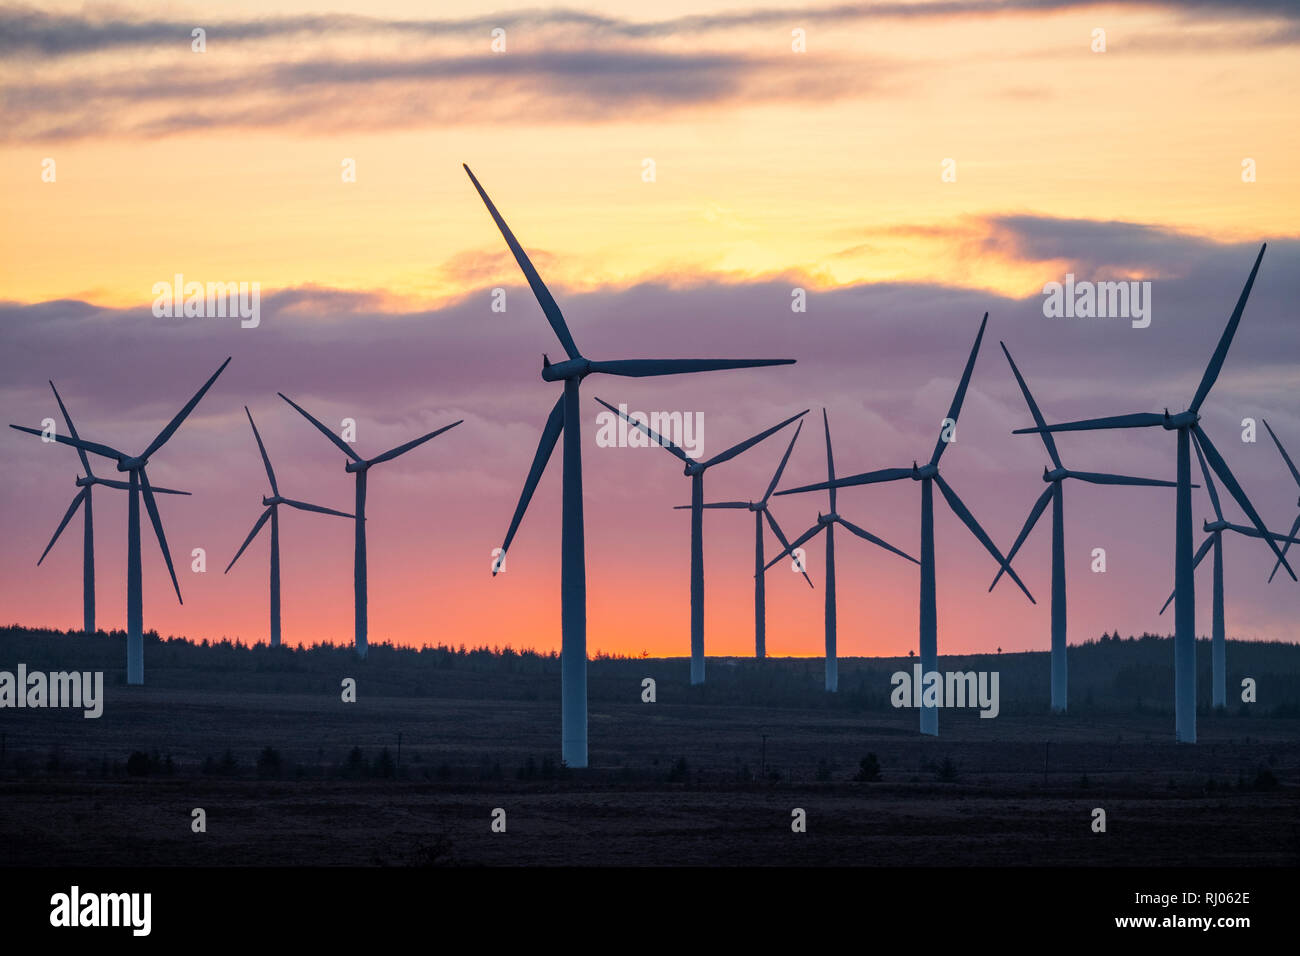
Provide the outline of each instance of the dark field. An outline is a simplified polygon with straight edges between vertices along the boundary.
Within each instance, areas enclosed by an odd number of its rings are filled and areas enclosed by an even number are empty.
[[[0,846],[9,865],[394,865],[641,864],[1294,866],[1300,859],[1300,723],[1287,705],[1268,704],[1296,691],[1296,647],[1229,643],[1229,695],[1241,667],[1259,676],[1261,703],[1199,718],[1199,744],[1176,746],[1155,673],[1172,669],[1169,641],[1103,642],[1070,650],[1077,709],[1063,718],[1046,714],[1047,657],[1044,653],[940,659],[940,669],[991,669],[1002,673],[1002,714],[993,720],[945,709],[938,739],[919,737],[916,712],[885,705],[889,674],[910,661],[842,660],[841,694],[830,700],[819,688],[821,661],[709,661],[709,685],[690,688],[685,661],[596,660],[590,664],[590,770],[558,768],[559,687],[554,658],[421,653],[374,647],[367,663],[352,663],[346,650],[280,651],[146,642],[146,688],[121,686],[124,655],[121,635],[78,637],[11,630],[0,637],[0,669],[104,669],[104,717],[87,721],[79,711],[0,709]],[[1144,705],[1113,688],[1122,669],[1152,667]],[[879,759],[879,781],[854,780],[867,753]],[[345,675],[358,679],[358,702],[342,704],[338,684]],[[657,678],[657,703],[640,702],[643,676]],[[206,809],[207,833],[191,833],[191,809]],[[807,833],[791,832],[791,809],[807,810]],[[1091,832],[1092,808],[1106,809],[1107,833]],[[507,832],[490,832],[492,811],[506,810]]]

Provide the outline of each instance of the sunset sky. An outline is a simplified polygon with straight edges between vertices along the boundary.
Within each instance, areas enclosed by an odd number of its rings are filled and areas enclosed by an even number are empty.
[[[285,495],[350,512],[353,486],[340,453],[275,395],[280,390],[332,426],[352,417],[366,458],[459,418],[465,424],[370,474],[370,641],[559,648],[560,455],[554,456],[499,578],[489,575],[558,386],[539,379],[542,354],[564,354],[460,163],[474,170],[555,294],[581,351],[590,358],[791,357],[796,366],[641,380],[593,376],[583,384],[589,652],[689,654],[689,517],[689,479],[663,449],[596,447],[596,397],[635,409],[702,413],[706,456],[808,407],[783,488],[825,478],[821,408],[827,408],[841,476],[927,459],[983,312],[990,324],[944,474],[1004,551],[1039,494],[1046,454],[1038,437],[1010,433],[1032,423],[997,342],[1006,341],[1049,421],[1187,406],[1262,242],[1269,244],[1248,309],[1202,421],[1271,528],[1289,529],[1300,493],[1261,424],[1257,443],[1242,442],[1242,419],[1265,419],[1300,457],[1300,8],[1287,0],[1085,3],[1068,0],[948,0],[805,4],[702,0],[486,9],[480,2],[321,1],[0,5],[0,391],[6,424],[60,417],[46,379],[56,383],[82,436],[138,453],[229,354],[231,366],[149,468],[152,482],[194,492],[160,503],[185,602],[178,606],[147,520],[143,529],[145,628],[197,638],[267,638],[267,537],[222,575],[270,492],[242,406],[252,409]],[[1171,629],[1173,491],[1070,485],[1065,491],[1070,640]],[[0,466],[0,621],[69,628],[81,623],[81,517],[38,569],[35,562],[76,491],[77,454],[5,428]],[[942,504],[937,509],[939,653],[1047,648],[1050,520],[1045,516],[1015,564],[1039,605],[1005,582],[988,594],[997,565]],[[345,519],[290,512],[281,517],[285,641],[352,641],[352,527]],[[903,654],[917,646],[917,567],[841,533],[837,542],[840,655]],[[753,517],[716,511],[706,516],[706,648],[710,655],[753,653]],[[1232,535],[1225,543],[1228,636],[1294,640],[1300,586],[1278,574],[1263,543]],[[772,656],[822,653],[822,539],[808,552],[814,591],[785,564],[769,571],[767,647]],[[1172,479],[1175,437],[1145,430],[1060,437],[1066,467]],[[1070,273],[1078,280],[1150,280],[1152,323],[1044,317],[1042,287]],[[181,273],[187,280],[260,283],[262,320],[154,317],[152,287]],[[919,487],[903,482],[841,491],[841,514],[916,556],[919,547]],[[125,627],[126,494],[95,490],[99,627]],[[706,500],[760,497],[788,442],[788,431],[706,475]],[[773,499],[774,513],[792,539],[827,508],[825,493]],[[1197,571],[1198,633],[1209,633],[1209,562]],[[1196,543],[1211,504],[1195,491]],[[207,572],[190,571],[192,549],[207,550]],[[1107,573],[1089,570],[1096,547],[1107,549]],[[807,312],[791,312],[792,289],[807,290]]]

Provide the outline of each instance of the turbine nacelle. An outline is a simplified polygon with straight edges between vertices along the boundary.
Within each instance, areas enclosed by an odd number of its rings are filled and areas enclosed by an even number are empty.
[[[285,499],[281,496],[277,495],[273,496],[264,496],[262,498],[262,504],[265,506],[273,506],[282,503]]]
[[[147,459],[142,457],[123,457],[118,459],[116,467],[120,472],[137,471],[143,469],[147,463]]]
[[[347,461],[345,464],[345,471],[349,473],[354,473],[363,472],[367,470],[370,464],[368,461]]]
[[[920,466],[914,461],[912,467],[911,479],[918,481],[935,478],[939,474],[937,465],[931,464]]]
[[[1220,519],[1214,522],[1204,521],[1203,525],[1203,529],[1206,533],[1210,533],[1224,530],[1228,530],[1231,526],[1224,519]]]
[[[1062,467],[1055,468],[1049,471],[1045,465],[1044,467],[1043,480],[1047,483],[1054,483],[1068,477],[1068,471]]]
[[[820,526],[827,526],[832,524],[838,519],[838,515],[835,513],[823,514],[819,511],[817,519],[817,524]]]
[[[1185,428],[1189,428],[1199,422],[1200,418],[1199,414],[1193,411],[1187,411],[1170,416],[1168,409],[1164,409],[1162,427],[1167,430],[1177,430]]]
[[[543,380],[550,382],[574,378],[581,379],[590,373],[590,360],[580,357],[557,363],[551,363],[545,353],[542,371]]]

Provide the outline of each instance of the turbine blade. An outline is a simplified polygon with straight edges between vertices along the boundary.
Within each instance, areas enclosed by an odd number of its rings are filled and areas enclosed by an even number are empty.
[[[823,524],[819,522],[786,547],[785,549],[772,559],[765,565],[764,570],[769,569],[793,551],[822,531],[827,525]]]
[[[183,603],[171,556],[166,541],[161,520],[154,497],[145,469],[141,467],[140,472],[140,480],[142,496],[175,589],[179,603]]]
[[[834,484],[835,476],[832,447],[827,412],[823,407],[823,414],[826,445],[828,482],[832,483],[829,487],[829,502],[831,514],[836,512],[836,488]]]
[[[545,425],[531,466],[505,538],[501,555],[502,560],[508,551],[529,503],[563,428],[566,424],[564,413],[564,398],[562,395],[554,405]],[[493,577],[498,573],[497,568],[493,568]]]
[[[282,393],[276,393],[301,414],[348,456],[358,463],[363,461],[360,455],[353,450],[351,446],[331,430]]]
[[[889,543],[841,517],[837,521],[856,536],[873,543],[910,561],[919,564],[918,560],[905,552],[893,546]]]
[[[1244,513],[1249,517],[1252,523],[1268,543],[1290,575],[1294,582],[1296,576],[1276,542],[1268,536],[1269,533],[1262,520],[1231,472],[1227,464],[1202,428],[1198,424],[1192,426],[1194,433],[1199,439],[1200,443],[1211,466]]]
[[[981,324],[947,416],[948,420],[956,423],[960,413],[976,361],[987,322],[988,316],[987,311],[983,317]],[[943,440],[943,429],[941,425],[941,433],[930,462],[931,465],[937,465],[948,443]]]
[[[768,501],[776,487],[787,464],[802,427],[802,422],[796,427],[796,431],[789,444],[786,451],[761,500],[764,504]]]
[[[88,489],[84,486],[74,498],[48,544],[37,563],[38,567],[42,563],[45,557],[49,552],[87,495]]]
[[[169,439],[193,410],[231,360],[229,356],[182,409],[168,424],[140,456],[141,458],[148,459]]]
[[[79,439],[75,426],[54,384],[50,379],[50,385],[69,431],[70,436],[74,439]],[[77,450],[87,477],[93,477],[90,464],[84,448],[78,447]]]
[[[788,551],[793,548],[770,510],[765,508],[762,512],[773,532],[784,548]],[[810,588],[814,587],[813,583],[807,573],[805,569],[802,573]]]
[[[1047,506],[1055,490],[1055,485],[1051,484],[1039,497],[1032,508],[1022,529],[1007,557],[1007,566],[1000,568],[988,590],[992,591],[1031,532]]]
[[[1198,566],[1209,552],[1214,541],[1214,534],[1210,533],[1206,538],[1194,556],[1193,567],[1193,571]],[[1162,615],[1169,605],[1175,599],[1176,593],[1176,588],[1171,594],[1160,610],[1159,614]]]
[[[119,461],[127,457],[126,455],[109,446],[63,435],[56,434],[52,437],[57,442],[90,452],[99,456]],[[44,432],[39,429],[11,424],[10,427],[16,430],[38,436],[43,436]]]
[[[1282,456],[1298,486],[1300,483],[1300,471],[1297,470],[1296,466],[1265,419],[1264,421],[1265,426]]]
[[[912,477],[913,471],[909,468],[890,468],[809,485],[779,491],[774,494],[778,496],[835,488],[892,481]]]
[[[732,459],[808,413],[808,409],[805,410],[754,436],[731,447],[703,463],[706,468]]]
[[[464,168],[513,254],[547,319],[570,359],[576,359],[581,357],[563,316],[557,304],[518,241],[477,179],[467,165],[463,164]]]
[[[388,451],[368,461],[371,466],[394,459],[437,436],[461,424],[464,420],[458,420],[452,423]]]
[[[1289,533],[1289,537],[1295,537],[1300,531],[1300,515],[1298,515]],[[1271,582],[1282,563],[1280,559],[1275,565],[1273,570],[1270,574],[1268,581]],[[1283,555],[1285,555],[1291,543],[1288,541],[1283,544],[1282,551]]]
[[[299,501],[285,498],[281,499],[283,504],[296,509],[306,511],[354,519],[355,515],[336,510]]]
[[[706,503],[701,506],[706,509],[750,509],[750,503],[741,501],[733,501],[729,502],[724,502]],[[674,510],[689,510],[693,507],[690,505],[685,505],[681,506],[674,506]]]
[[[1195,449],[1197,457],[1217,519],[1223,522],[1224,518],[1219,497],[1211,473],[1204,456],[1200,441],[1194,431],[1192,437],[1192,444]]]
[[[1230,523],[1226,523],[1226,530],[1231,530],[1245,536],[1256,538],[1261,538],[1265,537],[1256,528]],[[1267,532],[1267,537],[1274,541],[1281,541],[1290,544],[1300,544],[1300,540],[1291,535],[1274,532]]]
[[[956,493],[940,475],[935,475],[934,479],[953,512],[965,523],[975,537],[1006,571],[1026,595],[1033,604],[1037,602],[1008,562],[1002,556],[992,541]]]
[[[1076,431],[1123,428],[1162,426],[1165,420],[1163,416],[1155,413],[1136,413],[1134,414],[1091,419],[1031,428],[1014,429],[1012,434],[1021,434],[1047,432]]]
[[[696,461],[689,457],[686,452],[669,440],[660,435],[646,424],[631,417],[619,409],[596,397],[595,400],[627,422],[645,433],[658,445],[664,448],[680,460],[687,463],[693,463]]]
[[[795,364],[795,359],[634,359],[630,360],[595,361],[589,363],[590,371],[629,377],[644,377],[710,371]]]
[[[1230,318],[1196,392],[1189,409],[1193,412],[1198,411],[1218,377],[1243,313],[1245,306],[1267,246],[1263,244],[1260,250]]]
[[[271,515],[273,510],[273,506],[267,506],[259,518],[255,523],[252,529],[223,573],[228,573],[265,524]]]
[[[1083,481],[1097,484],[1135,486],[1170,487],[1176,487],[1177,483],[1172,481],[1098,473],[1066,470],[1066,477],[1075,478]]]
[[[1046,428],[1046,423],[1025,381],[1004,342],[999,342],[1001,347],[1022,392],[1036,425],[1040,428]],[[1039,432],[1048,453],[1055,467],[1063,468],[1053,436],[1047,431]]]
[[[129,483],[117,480],[95,477],[95,483],[121,490],[129,490],[130,486]],[[155,495],[159,494],[180,495],[189,496],[193,493],[186,491],[182,491],[154,486],[153,485],[152,490]]]
[[[273,494],[278,497],[280,494],[274,472],[264,445],[254,421],[247,406],[244,407],[254,434],[261,457],[263,461]]]

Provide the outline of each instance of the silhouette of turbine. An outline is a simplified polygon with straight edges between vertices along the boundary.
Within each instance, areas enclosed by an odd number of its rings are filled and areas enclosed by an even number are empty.
[[[754,514],[755,524],[755,657],[760,660],[766,657],[765,628],[764,523],[765,519],[783,547],[789,547],[789,542],[767,503],[784,470],[802,427],[801,421],[762,498],[758,501],[737,501],[706,503],[702,504],[703,509],[749,510]],[[675,510],[693,510],[691,505],[675,506]],[[812,583],[805,569],[801,572],[811,588]]]
[[[853,534],[918,564],[916,559],[840,516],[836,508],[836,487],[831,483],[828,489],[830,512],[824,515],[819,512],[816,523],[765,566],[769,569],[786,555],[824,530],[826,534],[826,578],[824,619],[825,633],[825,690],[837,693],[838,686],[836,582],[834,536],[834,525],[839,524]],[[826,439],[828,484],[835,481],[833,457],[827,414],[824,407],[823,414]]]
[[[702,523],[705,506],[703,498],[703,477],[707,469],[737,456],[807,414],[806,410],[702,462],[690,457],[686,452],[639,420],[630,417],[597,397],[598,402],[640,430],[684,463],[684,474],[692,479],[691,492],[692,504],[684,507],[691,510],[690,576],[691,646],[691,684],[701,684],[705,680],[703,560]],[[755,511],[759,560],[755,571],[762,572],[762,516],[766,513],[781,543],[789,544],[767,509],[767,499],[771,493],[770,487],[759,506],[746,502],[721,503],[712,507],[744,507]],[[762,586],[762,573],[756,575],[756,623],[757,657],[764,657]],[[778,475],[784,467],[783,459]]]
[[[914,461],[911,468],[890,468],[776,492],[778,496],[826,489],[910,479],[921,484],[921,533],[919,637],[920,661],[923,675],[935,671],[937,663],[937,613],[934,532],[933,486],[937,484],[949,507],[985,548],[1011,576],[1032,603],[1036,603],[1026,587],[953,489],[939,474],[939,461],[946,447],[955,437],[956,425],[974,367],[988,318],[985,314],[931,458],[925,466],[918,466]],[[924,704],[920,709],[920,732],[929,735],[938,735],[938,708]]]
[[[94,534],[93,529],[93,486],[100,485],[128,491],[130,486],[125,482],[99,477],[93,473],[85,449],[76,448],[85,472],[85,477],[79,476],[75,483],[81,489],[74,498],[37,563],[41,564],[79,507],[84,505],[83,520],[83,633],[95,634]],[[70,435],[74,439],[79,438],[76,429],[54,383],[49,381]],[[158,487],[153,487],[153,492],[157,494],[189,495],[191,493]]]
[[[1276,445],[1298,486],[1300,486],[1300,473],[1266,420],[1264,420],[1265,426]],[[1296,536],[1300,531],[1300,515],[1297,515],[1289,533],[1290,538]],[[1271,572],[1268,581],[1272,581],[1282,563],[1280,558]],[[1285,555],[1291,542],[1287,539],[1282,546],[1282,555]]]
[[[673,359],[596,361],[585,358],[578,350],[559,307],[522,248],[467,164],[464,168],[524,274],[547,319],[569,358],[554,365],[543,355],[542,380],[564,382],[564,393],[552,408],[493,573],[497,573],[561,432],[564,436],[561,551],[562,685],[562,758],[570,768],[588,766],[586,688],[586,596],[579,393],[582,378],[596,372],[633,377],[654,376],[725,369],[790,364],[794,359]]]
[[[93,454],[115,460],[117,469],[128,473],[129,508],[128,514],[127,619],[127,682],[130,686],[143,684],[143,614],[140,532],[140,500],[142,496],[168,569],[179,602],[183,603],[152,487],[147,477],[146,468],[148,461],[170,438],[196,406],[230,361],[229,356],[217,370],[147,447],[138,456],[131,456],[104,444],[84,440],[79,437],[56,435],[55,440]],[[41,430],[22,426],[10,425],[17,430],[40,436]]]
[[[1177,742],[1196,743],[1195,603],[1193,566],[1190,463],[1190,447],[1193,442],[1203,451],[1210,465],[1294,580],[1296,576],[1228,466],[1200,424],[1199,410],[1217,379],[1238,326],[1267,244],[1261,248],[1231,316],[1187,410],[1177,414],[1138,413],[1021,429],[1013,433],[1076,431],[1121,428],[1158,427],[1177,433],[1177,472],[1175,558],[1175,734]]]
[[[1050,501],[1052,505],[1051,638],[1051,708],[1053,712],[1065,712],[1067,708],[1068,676],[1067,659],[1067,612],[1064,546],[1063,484],[1068,477],[1095,484],[1137,486],[1176,487],[1176,482],[1098,473],[1072,471],[1064,468],[1051,433],[1041,432],[1041,437],[1054,467],[1051,471],[1044,467],[1043,480],[1049,485],[1031,509],[1028,518],[1006,559],[1011,563]],[[1036,402],[1004,343],[1000,344],[1036,424],[1042,426],[1045,422]],[[1003,575],[1001,568],[988,588],[990,593]]]
[[[300,510],[350,518],[355,516],[343,512],[306,503],[281,496],[272,466],[249,409],[245,406],[246,414],[250,422],[272,491],[272,497],[263,496],[262,501],[265,508],[232,560],[223,573],[228,573],[245,550],[269,519],[271,529],[270,556],[270,643],[273,648],[281,645],[279,521],[278,509],[281,504]]]
[[[277,393],[352,460],[345,463],[345,471],[355,474],[355,512],[353,516],[355,524],[354,553],[354,648],[359,659],[366,659],[368,649],[367,566],[365,515],[368,470],[375,465],[392,460],[450,429],[460,424],[462,419],[385,452],[371,459],[363,459],[339,436],[282,393]]]
[[[1222,532],[1228,531],[1254,538],[1263,537],[1256,528],[1233,524],[1225,520],[1215,484],[1200,448],[1196,447],[1197,457],[1216,516],[1215,522],[1204,521],[1203,528],[1207,536],[1193,558],[1192,567],[1196,568],[1211,549],[1214,553],[1211,656],[1212,660],[1212,706],[1216,708],[1226,707],[1226,636],[1224,606],[1223,560]],[[1286,542],[1284,547],[1292,543],[1300,543],[1295,537],[1268,532],[1269,540]],[[1176,588],[1160,609],[1161,616],[1176,596]]]

